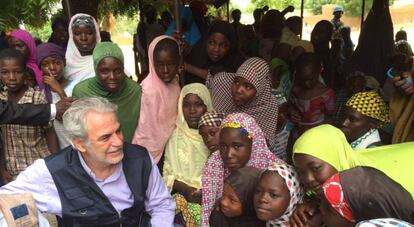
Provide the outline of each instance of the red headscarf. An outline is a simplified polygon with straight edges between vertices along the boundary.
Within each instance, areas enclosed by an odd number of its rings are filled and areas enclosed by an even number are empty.
[[[323,188],[325,196],[325,197],[330,204],[332,208],[333,208],[343,217],[347,220],[351,222],[355,222],[355,220],[347,202],[346,201],[342,187],[340,183],[340,178],[339,173],[337,173],[329,179],[323,184]]]

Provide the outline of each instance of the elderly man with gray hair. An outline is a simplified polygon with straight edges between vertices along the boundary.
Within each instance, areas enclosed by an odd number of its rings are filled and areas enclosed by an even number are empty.
[[[118,120],[115,115],[116,107],[104,98],[94,97],[75,101],[63,116],[63,124],[71,136],[72,145],[51,156],[36,161],[18,176],[16,180],[0,188],[0,193],[15,194],[29,192],[33,194],[37,207],[40,211],[55,214],[59,217],[60,226],[129,226],[172,226],[175,213],[175,204],[160,174],[156,165],[145,148],[123,142],[123,137]]]

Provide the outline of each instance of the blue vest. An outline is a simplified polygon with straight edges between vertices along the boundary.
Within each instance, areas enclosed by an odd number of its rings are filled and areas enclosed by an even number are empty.
[[[123,147],[124,155],[122,162],[123,164],[123,170],[129,187],[134,197],[134,203],[132,207],[124,210],[119,214],[105,195],[83,168],[80,161],[77,151],[70,146],[57,153],[45,158],[46,165],[51,174],[58,191],[62,207],[62,217],[59,221],[60,226],[68,227],[93,226],[104,226],[108,227],[117,226],[129,227],[146,226],[150,226],[150,217],[145,211],[145,206],[144,202],[149,178],[152,168],[151,160],[146,149],[140,146],[124,143]]]

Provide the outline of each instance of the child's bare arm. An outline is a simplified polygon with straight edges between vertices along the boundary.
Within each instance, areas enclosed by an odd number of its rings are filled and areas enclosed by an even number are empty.
[[[3,147],[0,151],[0,175],[4,184],[6,184],[11,181],[13,180],[12,177],[6,169],[6,152],[5,152]]]
[[[57,135],[53,127],[49,127],[45,129],[45,135],[47,143],[49,150],[51,153],[55,153],[59,151],[59,144],[58,140]]]
[[[52,76],[44,76],[43,79],[44,83],[48,85],[52,91],[57,93],[61,99],[62,98],[67,97],[66,92],[65,94],[64,90],[57,80]]]
[[[208,70],[203,69],[196,66],[192,65],[188,63],[184,63],[184,69],[185,71],[195,75],[198,77],[203,78],[201,79],[206,79],[208,74]]]

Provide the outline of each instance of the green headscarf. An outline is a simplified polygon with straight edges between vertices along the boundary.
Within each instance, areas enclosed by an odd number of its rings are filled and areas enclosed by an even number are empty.
[[[290,96],[291,90],[293,86],[293,84],[291,80],[290,79],[290,68],[288,64],[283,60],[279,58],[273,58],[271,62],[271,69],[273,70],[278,67],[281,67],[281,71],[282,75],[280,79],[279,85],[277,89],[275,90],[282,94],[285,98],[289,98]]]
[[[400,184],[414,196],[414,189],[413,164],[414,158],[413,154],[414,148],[414,142],[406,143],[396,144],[361,150],[357,152],[353,151],[346,139],[342,131],[330,125],[322,125],[311,129],[304,133],[296,142],[293,149],[293,156],[298,153],[310,155],[328,163],[339,171],[343,171],[358,166],[367,166],[375,168],[383,172],[388,176]]]
[[[118,91],[112,93],[106,90],[99,79],[96,70],[100,61],[107,57],[112,57],[117,59],[124,63],[124,57],[121,49],[116,44],[109,42],[101,42],[96,45],[93,52],[93,57],[96,77],[91,78],[83,81],[76,85],[73,91],[73,96],[80,98],[96,96],[107,98],[111,102],[118,106],[117,113],[117,118],[121,125],[121,129],[124,136],[124,142],[131,142],[133,136],[138,123],[141,99],[141,90],[140,86],[129,78],[125,77]]]

